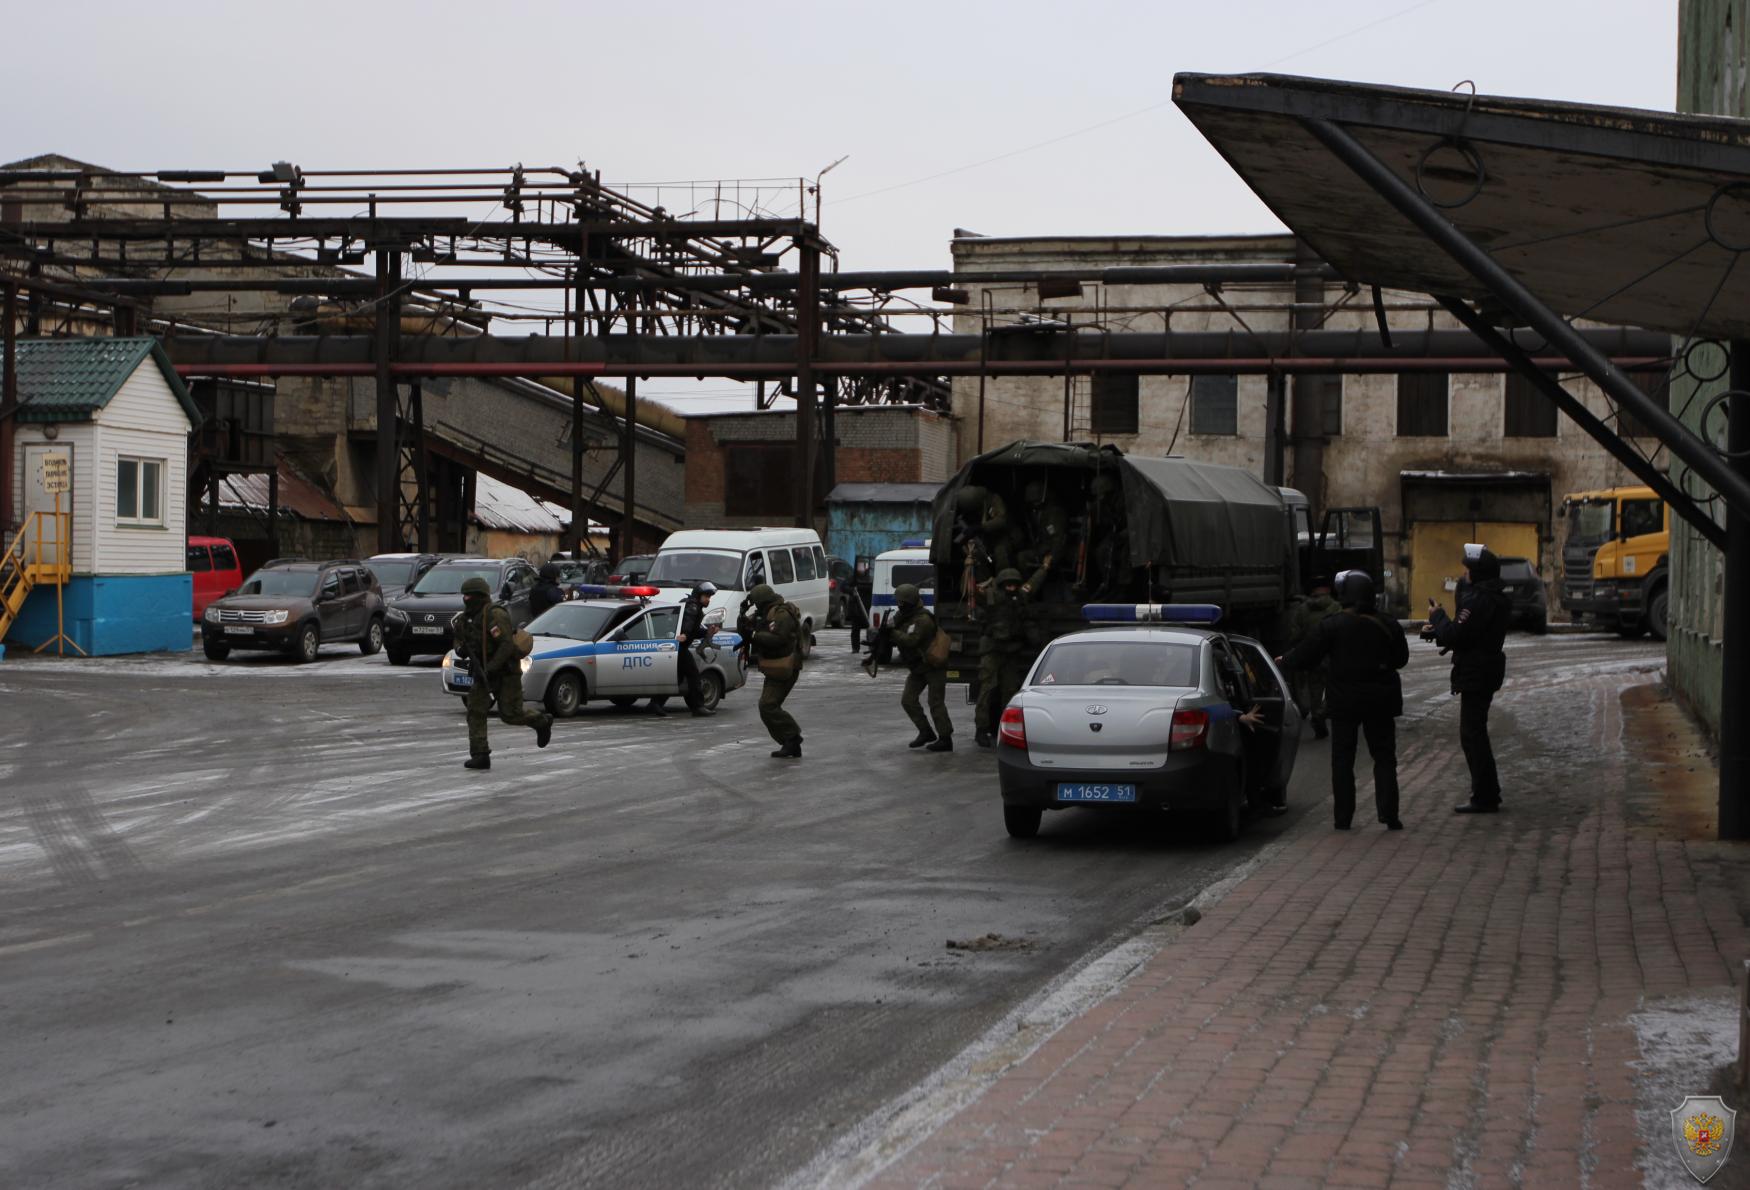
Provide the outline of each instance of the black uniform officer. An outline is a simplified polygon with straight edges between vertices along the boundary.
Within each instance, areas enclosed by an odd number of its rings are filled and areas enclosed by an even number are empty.
[[[1498,558],[1484,546],[1472,543],[1463,547],[1468,583],[1459,590],[1455,616],[1450,617],[1430,598],[1429,620],[1422,637],[1452,652],[1451,691],[1460,697],[1460,741],[1471,777],[1471,799],[1454,807],[1457,813],[1493,813],[1501,807],[1501,788],[1488,730],[1488,716],[1494,694],[1503,687],[1505,670],[1504,640],[1511,618],[1511,603],[1503,589]]]
[[[707,643],[709,635],[704,627],[703,620],[712,598],[717,592],[715,585],[707,581],[697,584],[683,606],[680,629],[678,634],[680,675],[684,685],[684,700],[694,717],[704,717],[715,713],[704,705],[697,651]]]
[[[1343,609],[1315,625],[1310,636],[1281,659],[1290,669],[1309,669],[1328,659],[1326,705],[1330,722],[1334,825],[1339,830],[1350,829],[1355,807],[1354,766],[1358,734],[1364,734],[1374,767],[1376,809],[1379,821],[1392,830],[1401,829],[1395,749],[1395,717],[1403,713],[1399,672],[1408,662],[1407,640],[1396,621],[1376,612],[1372,579],[1362,571],[1346,571],[1337,577],[1336,592]]]
[[[538,581],[530,592],[529,601],[531,616],[539,616],[552,607],[567,600],[566,595],[560,583],[560,570],[556,564],[550,561],[541,566],[538,571]]]

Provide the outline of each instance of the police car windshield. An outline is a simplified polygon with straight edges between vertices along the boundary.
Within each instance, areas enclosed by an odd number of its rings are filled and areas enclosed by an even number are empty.
[[[1174,643],[1138,643],[1131,641],[1085,641],[1054,644],[1045,652],[1033,685],[1115,685],[1190,688],[1197,686],[1198,650],[1195,645]]]
[[[485,580],[490,588],[496,589],[499,575],[497,567],[444,566],[440,565],[427,572],[412,589],[415,594],[459,594],[462,585],[468,578],[479,577]]]
[[[594,641],[610,623],[619,609],[612,605],[581,603],[566,603],[555,606],[529,623],[527,630],[532,634],[562,637],[582,641]]]
[[[721,588],[736,590],[741,589],[742,553],[735,551],[679,549],[659,552],[645,577],[648,582],[659,585],[691,585],[707,581]]]
[[[255,572],[239,589],[238,594],[248,595],[311,597],[315,594],[318,575],[314,570],[301,570],[268,569]]]

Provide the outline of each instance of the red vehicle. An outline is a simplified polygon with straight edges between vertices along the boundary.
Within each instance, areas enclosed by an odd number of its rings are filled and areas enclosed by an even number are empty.
[[[200,620],[208,604],[214,600],[233,593],[242,584],[243,576],[233,542],[224,538],[191,535],[187,539],[187,571],[191,574],[193,589],[193,619]]]

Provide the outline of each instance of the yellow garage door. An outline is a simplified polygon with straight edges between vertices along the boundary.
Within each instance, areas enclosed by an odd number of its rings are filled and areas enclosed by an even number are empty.
[[[1411,525],[1410,615],[1419,619],[1425,611],[1428,599],[1433,598],[1450,612],[1453,608],[1453,592],[1464,573],[1462,550],[1466,543],[1481,542],[1499,556],[1521,556],[1529,559],[1535,568],[1540,562],[1539,529],[1536,523],[1417,521]]]

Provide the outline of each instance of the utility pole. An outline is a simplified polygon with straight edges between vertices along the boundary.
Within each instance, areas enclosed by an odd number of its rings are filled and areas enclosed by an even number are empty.
[[[378,249],[376,256],[377,301],[376,306],[376,445],[378,553],[392,553],[401,549],[398,503],[400,492],[400,467],[397,387],[392,368],[400,337],[400,254],[398,249]]]

